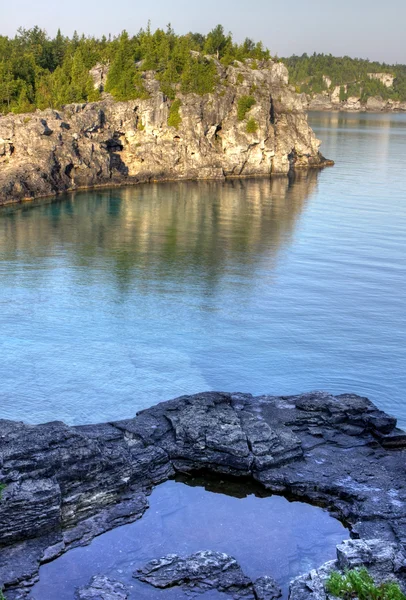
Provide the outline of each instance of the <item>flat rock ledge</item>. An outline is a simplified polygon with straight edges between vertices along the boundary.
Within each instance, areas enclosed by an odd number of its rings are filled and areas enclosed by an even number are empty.
[[[248,394],[209,392],[175,399],[141,412],[133,419],[101,424],[70,427],[59,421],[35,426],[0,419],[0,483],[2,490],[0,505],[0,587],[4,588],[7,600],[27,599],[31,586],[38,578],[40,565],[54,559],[71,548],[89,543],[94,537],[110,529],[139,519],[148,507],[148,497],[154,487],[180,473],[215,473],[252,479],[268,491],[322,506],[348,526],[353,539],[374,540],[384,548],[392,544],[397,553],[402,553],[406,542],[406,491],[405,458],[406,435],[396,427],[396,419],[382,412],[367,399],[351,394],[336,396],[320,392],[288,397],[263,396],[255,397]]]

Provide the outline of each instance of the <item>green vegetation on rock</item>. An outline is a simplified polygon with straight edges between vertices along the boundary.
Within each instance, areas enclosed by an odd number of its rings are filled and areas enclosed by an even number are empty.
[[[257,121],[252,118],[250,118],[247,123],[246,128],[246,132],[252,134],[257,132],[259,126],[257,122]]]
[[[387,582],[376,585],[372,577],[365,568],[349,570],[344,574],[337,572],[332,572],[326,583],[326,589],[329,594],[345,600],[351,600],[356,597],[359,600],[406,600],[405,596],[402,592],[398,584],[394,582]]]
[[[6,485],[4,484],[0,484],[0,502],[2,498],[2,494],[6,487]],[[1,596],[0,595],[0,600],[1,600]]]
[[[245,119],[246,115],[255,104],[256,102],[255,98],[252,96],[242,96],[238,99],[237,106],[237,117],[239,121],[243,121]]]
[[[179,110],[180,110],[181,102],[179,99],[175,99],[177,100],[174,100],[170,107],[168,118],[168,125],[174,127],[178,129],[182,121],[182,119]]]

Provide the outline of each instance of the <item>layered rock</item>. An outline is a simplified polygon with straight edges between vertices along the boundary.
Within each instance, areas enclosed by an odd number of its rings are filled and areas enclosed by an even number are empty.
[[[6,589],[7,600],[25,597],[29,585],[37,578],[40,564],[52,560],[70,548],[86,543],[97,535],[117,526],[139,519],[148,507],[148,497],[154,486],[180,473],[213,472],[225,475],[250,477],[270,491],[325,506],[332,515],[346,522],[355,537],[399,544],[406,540],[406,496],[405,457],[406,435],[396,428],[396,420],[376,408],[368,399],[353,395],[333,396],[322,392],[290,397],[253,397],[248,394],[208,393],[174,399],[141,412],[135,418],[111,423],[70,427],[58,422],[35,426],[0,420],[0,483],[4,486],[0,503],[0,582]]]
[[[320,144],[307,122],[304,97],[295,93],[288,83],[287,68],[280,63],[265,61],[259,64],[235,63],[226,69],[218,62],[219,83],[214,93],[202,96],[178,94],[180,123],[178,128],[167,125],[172,102],[161,91],[153,73],[147,71],[144,82],[150,98],[125,102],[114,102],[108,97],[97,103],[65,106],[62,110],[46,110],[24,115],[9,115],[0,117],[0,204],[49,195],[80,188],[131,184],[158,180],[187,179],[220,179],[227,177],[280,174],[286,174],[295,170],[329,164],[319,153]],[[238,99],[248,95],[256,101],[242,121],[237,116]],[[248,118],[253,128],[247,128]]]

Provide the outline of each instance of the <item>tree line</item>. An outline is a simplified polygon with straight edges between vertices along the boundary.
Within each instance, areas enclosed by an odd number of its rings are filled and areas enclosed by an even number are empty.
[[[270,55],[261,42],[255,42],[248,38],[241,44],[235,43],[230,33],[226,33],[223,26],[219,25],[206,35],[195,33],[177,35],[169,24],[165,30],[159,29],[153,32],[149,25],[131,37],[125,30],[118,36],[100,38],[80,36],[75,32],[72,37],[65,36],[59,31],[53,39],[41,28],[24,29],[20,28],[14,38],[0,36],[0,113],[21,113],[50,107],[59,108],[65,104],[77,102],[95,101],[100,98],[100,91],[96,89],[89,70],[97,64],[110,65],[104,91],[111,93],[116,100],[126,100],[148,97],[143,81],[143,71],[154,70],[164,93],[174,99],[177,90],[202,94],[214,91],[217,81],[217,69],[213,60],[207,59],[207,55],[215,56],[223,65],[229,65],[235,60],[251,59],[256,60],[269,59]]]
[[[48,36],[45,30],[38,27],[27,29],[20,28],[14,37],[0,36],[0,113],[21,113],[48,108],[58,108],[69,103],[100,100],[100,90],[96,88],[89,72],[96,64],[108,65],[109,69],[105,88],[117,101],[149,97],[144,85],[144,71],[154,70],[162,91],[173,100],[177,92],[205,94],[214,91],[218,82],[218,72],[215,62],[207,57],[213,56],[226,66],[237,60],[241,61],[250,58],[253,62],[270,58],[270,53],[262,44],[247,38],[240,45],[234,41],[231,33],[226,33],[221,24],[205,35],[196,32],[178,36],[169,24],[166,29],[151,30],[149,25],[132,37],[124,30],[119,36],[98,38],[81,35],[64,36],[59,29],[54,37]],[[289,70],[290,80],[299,92],[318,93],[328,90],[324,76],[330,77],[333,86],[342,86],[340,98],[344,99],[350,95],[360,95],[364,101],[371,96],[381,96],[386,99],[406,100],[406,65],[395,65],[315,53],[310,56],[306,54],[283,59]],[[395,76],[393,87],[387,88],[380,81],[368,78],[370,72],[389,72]]]
[[[343,57],[335,57],[330,54],[315,54],[311,55],[305,54],[301,56],[292,55],[292,57],[283,59],[289,70],[291,83],[296,86],[297,91],[312,94],[321,93],[340,85],[340,100],[344,100],[351,96],[361,97],[362,102],[373,96],[380,96],[385,99],[406,100],[406,65],[391,65],[357,58]],[[368,73],[391,73],[394,77],[394,85],[388,88],[381,81],[369,78]],[[327,85],[325,77],[329,78],[332,82],[330,88]]]

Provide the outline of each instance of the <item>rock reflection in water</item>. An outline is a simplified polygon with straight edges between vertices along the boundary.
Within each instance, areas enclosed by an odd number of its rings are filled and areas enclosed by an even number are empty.
[[[151,559],[174,553],[185,556],[197,551],[207,549],[228,553],[236,558],[245,574],[254,579],[266,574],[274,577],[282,587],[286,599],[288,583],[294,576],[308,571],[335,557],[335,546],[349,536],[343,525],[319,508],[298,502],[291,502],[281,497],[264,495],[263,490],[247,484],[215,480],[183,480],[189,483],[170,481],[156,488],[150,497],[150,508],[139,522],[116,529],[95,539],[89,546],[72,550],[52,563],[43,566],[40,571],[40,580],[33,590],[32,597],[36,600],[72,600],[75,588],[88,583],[93,575],[102,574],[125,583],[131,590],[130,599],[135,600],[170,600],[186,598],[179,589],[158,590],[133,579],[132,573]],[[205,600],[227,597],[213,591],[203,596]]]
[[[307,198],[315,188],[318,172],[309,172],[292,181],[286,178],[150,185],[76,194],[54,202],[4,209],[0,214],[0,342],[2,346],[0,403],[1,417],[37,423],[56,419],[75,424],[132,417],[139,410],[164,399],[213,388],[203,370],[207,366],[220,364],[212,355],[219,328],[231,328],[232,334],[223,334],[231,342],[241,334],[241,320],[255,313],[255,285],[266,278],[272,287],[273,270],[279,253],[289,244]],[[200,359],[199,352],[209,352],[207,361]],[[235,377],[226,379],[234,386]]]
[[[134,286],[147,290],[150,285],[156,288],[174,277],[181,286],[182,280],[206,278],[211,286],[219,283],[227,268],[235,267],[246,274],[246,265],[258,263],[263,256],[273,261],[283,246],[288,242],[307,199],[316,186],[318,171],[300,174],[293,180],[286,177],[276,177],[272,179],[234,180],[223,182],[196,182],[159,184],[74,194],[52,202],[6,208],[0,220],[0,253],[5,261],[16,261],[25,254],[29,263],[36,266],[31,275],[40,278],[46,275],[52,261],[63,260],[64,266],[78,269],[76,277],[84,282],[96,276],[107,279],[113,274],[120,290],[124,292]],[[11,269],[1,275],[10,280],[17,276]]]

